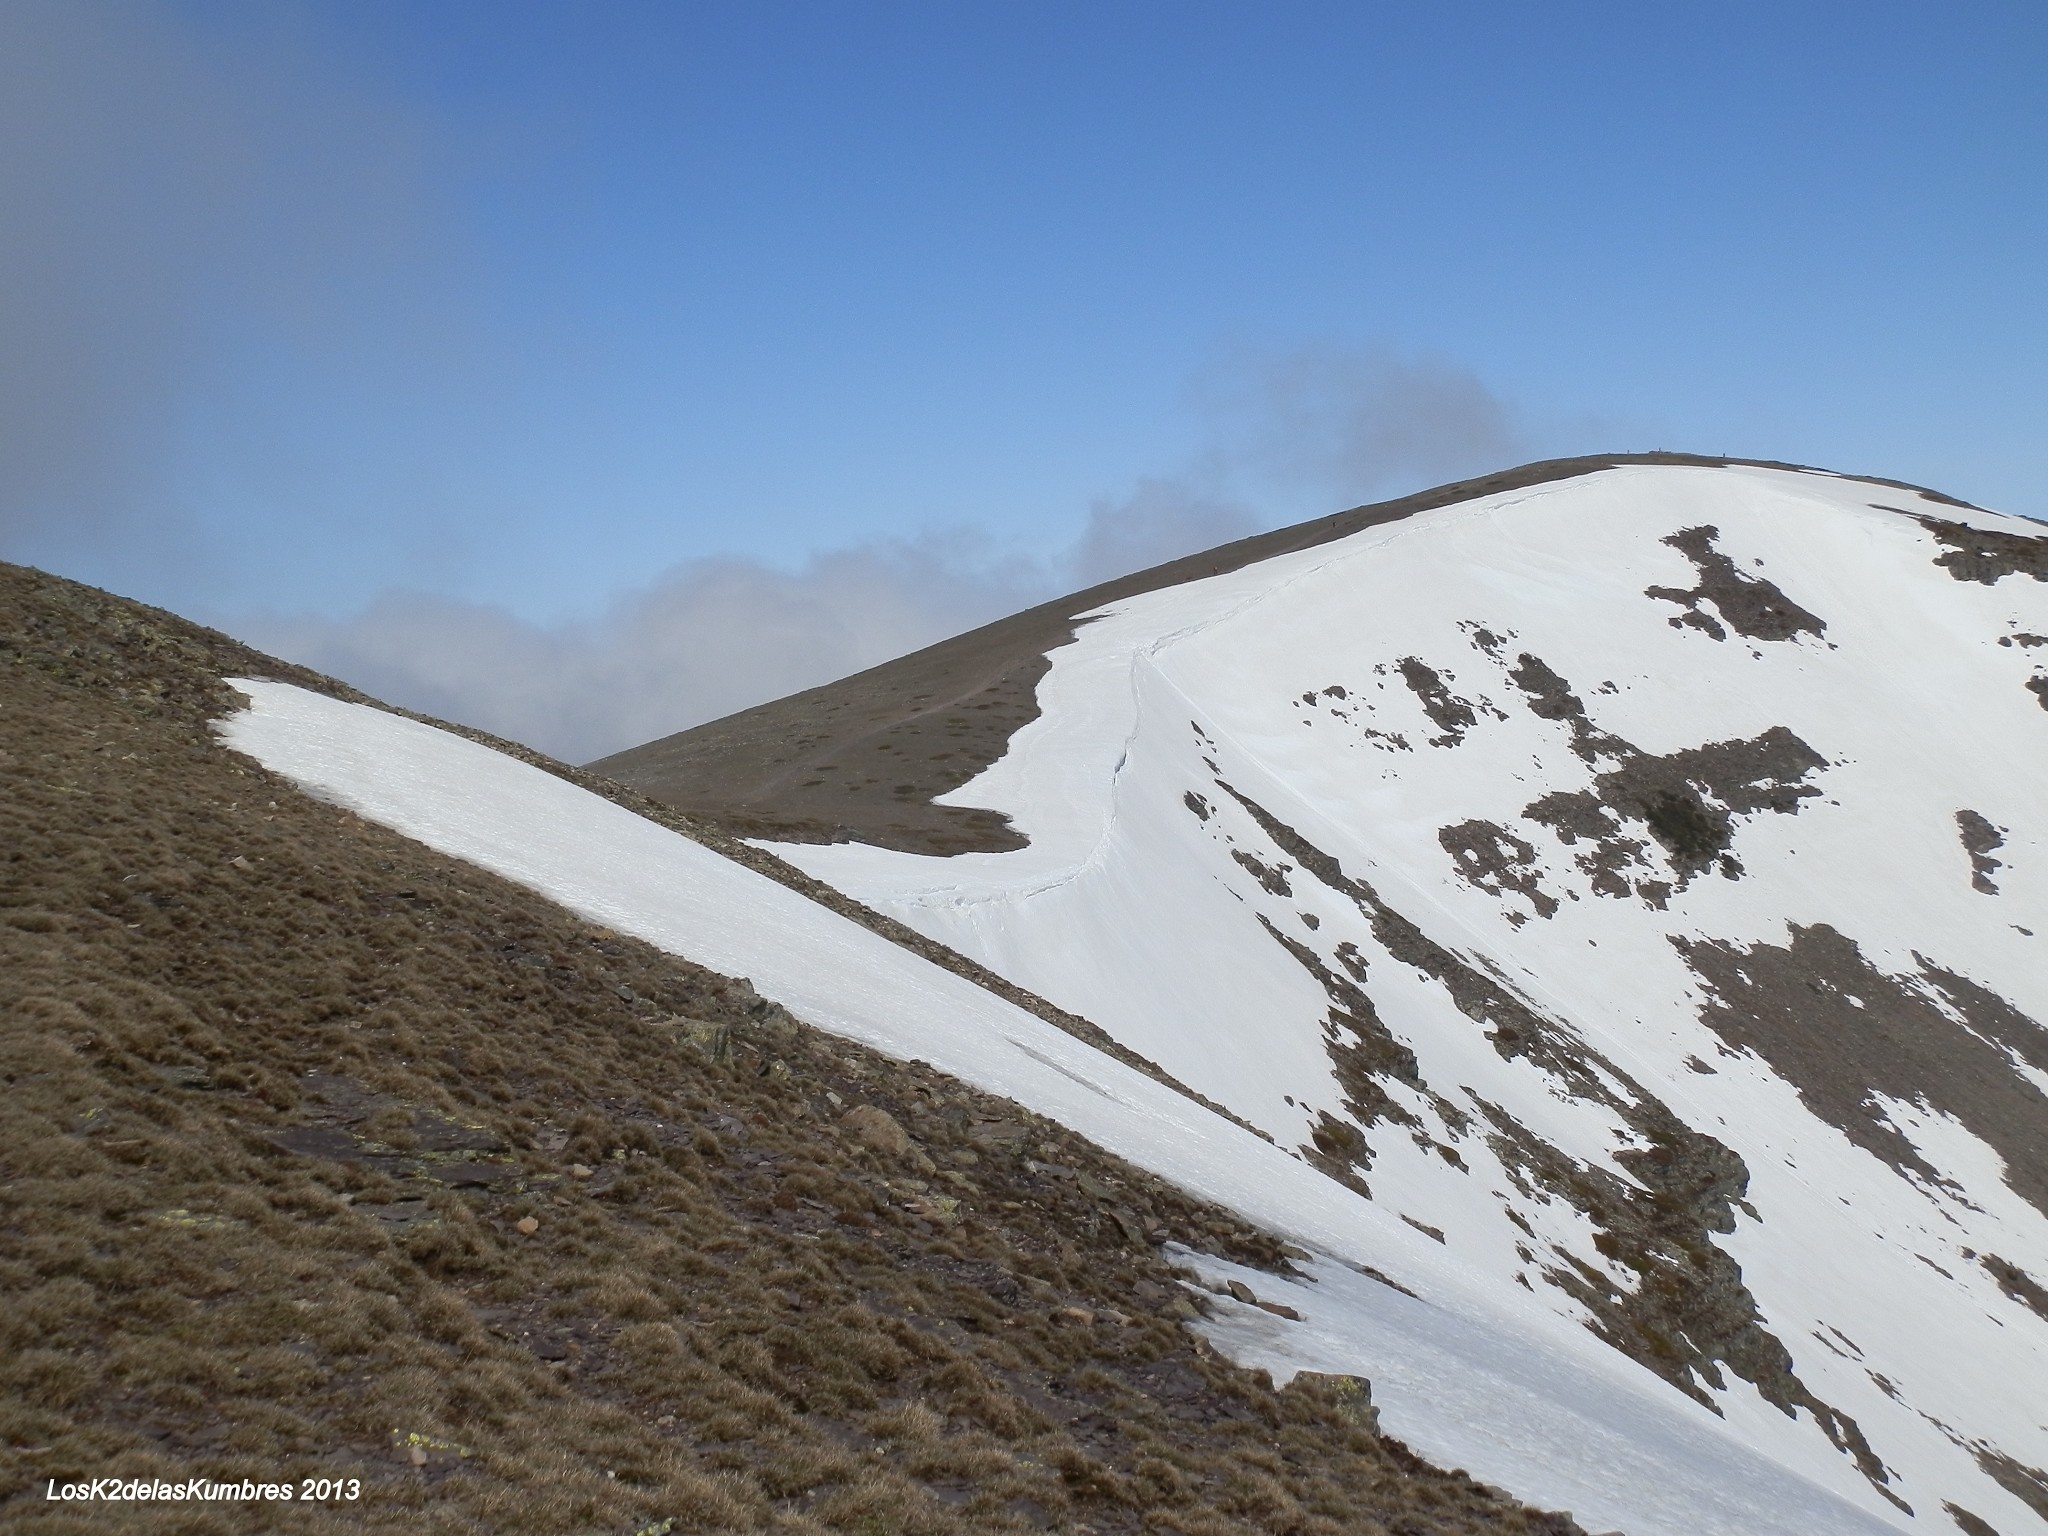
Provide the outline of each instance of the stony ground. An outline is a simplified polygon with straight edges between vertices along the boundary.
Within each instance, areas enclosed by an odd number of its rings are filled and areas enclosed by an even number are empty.
[[[17,1531],[844,1532],[854,1536],[997,1531],[1252,1533],[1576,1532],[1568,1518],[1526,1511],[1380,1436],[1359,1383],[1307,1378],[1283,1390],[1217,1359],[1184,1326],[1194,1307],[1159,1246],[1168,1238],[1277,1269],[1282,1248],[1009,1104],[812,1031],[737,983],[589,926],[533,895],[306,797],[217,745],[206,724],[236,706],[220,676],[254,672],[346,692],[162,614],[11,566],[0,568],[0,1522]],[[44,1499],[47,1481],[109,1476],[359,1479],[358,1500],[284,1506],[66,1507]]]

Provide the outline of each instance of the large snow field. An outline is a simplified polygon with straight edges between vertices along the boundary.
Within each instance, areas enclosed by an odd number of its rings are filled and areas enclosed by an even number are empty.
[[[1688,1124],[1738,1152],[1748,1170],[1747,1205],[1719,1238],[1803,1383],[1859,1425],[1919,1522],[1947,1528],[1950,1500],[2009,1534],[2048,1523],[1984,1472],[1982,1449],[2048,1466],[2048,1324],[1977,1262],[1986,1253],[2048,1277],[2048,1219],[2010,1186],[1999,1152],[1910,1084],[1865,1096],[1919,1160],[1896,1167],[1847,1135],[1755,1050],[1732,1047],[1701,1018],[1711,993],[1680,944],[1754,951],[1824,927],[1854,942],[1871,976],[1976,1029],[1928,980],[1930,966],[1987,990],[2033,1021],[2048,1019],[2048,719],[2027,682],[2048,667],[2048,584],[1955,580],[1922,516],[2008,534],[2039,535],[2035,526],[1836,476],[1743,468],[1628,467],[1434,510],[1232,573],[1138,596],[1103,610],[1054,656],[1035,719],[987,772],[945,799],[1007,812],[1031,844],[1018,852],[932,858],[858,845],[773,845],[788,860],[1084,1017],[1293,1148],[1322,1120],[1350,1118],[1330,1049],[1330,989],[1290,948],[1358,984],[1417,1065],[1420,1087],[1383,1084],[1410,1122],[1365,1123],[1373,1204],[1443,1231],[1444,1258],[1571,1321],[1584,1310],[1541,1276],[1563,1256],[1632,1288],[1581,1210],[1520,1184],[1484,1135],[1490,1105],[1586,1167],[1631,1177],[1616,1155],[1639,1146],[1610,1103],[1574,1093],[1529,1057],[1506,1060],[1441,980],[1389,949],[1351,893],[1320,878],[1242,802],[1247,800],[1472,968],[1497,980]],[[1601,891],[1587,851],[1532,813],[1547,796],[1586,796],[1615,764],[1602,739],[1656,759],[1788,730],[1815,760],[1794,810],[1735,814],[1730,869],[1679,881],[1640,821],[1621,874],[1674,887],[1652,897]],[[1810,1415],[1787,1416],[1731,1375],[1708,1390],[1731,1433],[1896,1521]],[[1711,594],[1707,567],[1672,541],[1705,527],[1734,584],[1768,581],[1817,622],[1775,637],[1751,636]],[[1522,841],[1510,883],[1487,887],[1459,870],[1444,835],[1481,822]],[[1967,811],[1998,830],[1994,891],[1978,887],[1957,817]],[[1538,658],[1584,714],[1536,708],[1524,657]],[[2040,1087],[2048,1076],[2002,1043],[2013,1074]]]
[[[406,718],[268,681],[237,681],[251,707],[221,724],[225,742],[320,797],[544,894],[597,923],[753,984],[812,1024],[904,1059],[918,1059],[1066,1125],[1137,1164],[1322,1255],[1299,1283],[1233,1271],[1265,1293],[1284,1285],[1304,1322],[1235,1316],[1226,1302],[1210,1333],[1234,1357],[1285,1376],[1297,1368],[1350,1371],[1372,1378],[1386,1428],[1426,1455],[1544,1506],[1572,1508],[1589,1529],[1622,1529],[1634,1536],[1851,1536],[1911,1525],[1808,1439],[1761,1433],[1774,1409],[1719,1418],[1598,1342],[1574,1321],[1452,1246],[1441,1245],[1277,1148],[990,994],[711,851],[522,762]],[[1346,1266],[1370,1265],[1415,1292],[1411,1299]]]

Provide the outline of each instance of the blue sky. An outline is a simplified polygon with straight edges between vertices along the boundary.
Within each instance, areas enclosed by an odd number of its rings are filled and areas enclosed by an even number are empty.
[[[0,19],[0,553],[177,608],[411,701],[586,756],[832,675],[1126,564],[1533,456],[1653,446],[1791,460],[1921,482],[2005,510],[2048,516],[2048,12],[2038,4],[1083,4],[173,3],[15,0]]]

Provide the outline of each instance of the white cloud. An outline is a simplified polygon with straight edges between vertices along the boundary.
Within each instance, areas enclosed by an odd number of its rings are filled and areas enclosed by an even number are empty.
[[[967,532],[820,553],[795,572],[732,558],[685,561],[642,590],[622,596],[594,623],[534,625],[499,607],[395,589],[350,619],[257,615],[233,627],[244,638],[278,655],[339,677],[390,702],[492,731],[573,761],[584,761],[864,669],[1051,597],[1254,531],[1250,513],[1164,480],[1143,482],[1129,499],[1098,502],[1078,542],[1044,562],[997,558],[987,540]]]
[[[1239,360],[1216,400],[1217,440],[1194,470],[1141,480],[1128,496],[1098,500],[1076,541],[1035,561],[998,559],[989,539],[971,532],[825,551],[794,572],[743,559],[687,560],[643,589],[623,595],[595,623],[537,626],[502,609],[419,592],[393,590],[353,619],[258,617],[234,626],[245,639],[398,704],[493,731],[573,761],[585,761],[867,668],[1060,594],[1236,539],[1268,526],[1232,484],[1289,479],[1334,506],[1351,506],[1391,481],[1424,482],[1511,464],[1521,451],[1507,408],[1473,374],[1445,365],[1328,348]]]
[[[390,591],[357,617],[341,620],[259,617],[236,627],[245,638],[280,655],[340,677],[391,702],[493,731],[573,761],[583,761],[865,668],[1050,595],[1036,569],[991,562],[976,540],[958,538],[872,545],[823,553],[794,573],[739,559],[698,560],[679,565],[589,623],[542,627],[497,608],[418,592]]]

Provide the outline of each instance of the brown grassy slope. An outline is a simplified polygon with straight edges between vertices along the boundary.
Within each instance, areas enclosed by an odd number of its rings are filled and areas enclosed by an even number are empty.
[[[859,841],[928,854],[1010,850],[1022,844],[1005,817],[991,810],[932,804],[933,798],[963,785],[1002,755],[1012,735],[1037,715],[1036,687],[1049,668],[1048,654],[1073,640],[1078,616],[1107,604],[1307,549],[1434,508],[1625,465],[1751,466],[1797,470],[1803,465],[1654,452],[1577,457],[1532,463],[1249,537],[1065,596],[860,673],[614,754],[589,766],[664,802],[740,834],[803,842]],[[1919,491],[1896,481],[1871,479],[1872,484]]]
[[[0,1526],[19,1531],[795,1532],[1573,1532],[1569,1520],[1526,1512],[1380,1438],[1347,1384],[1315,1380],[1281,1391],[1212,1357],[1180,1324],[1184,1305],[1149,1231],[1274,1266],[1276,1245],[1007,1103],[806,1029],[738,984],[587,925],[526,892],[306,797],[215,744],[206,722],[235,706],[222,673],[295,674],[214,634],[36,573],[0,566]],[[362,1480],[361,1499],[327,1506],[66,1508],[43,1500],[46,1481],[110,1475],[276,1479],[335,1473]],[[862,1104],[888,1110],[916,1143],[879,1151],[839,1123]]]

